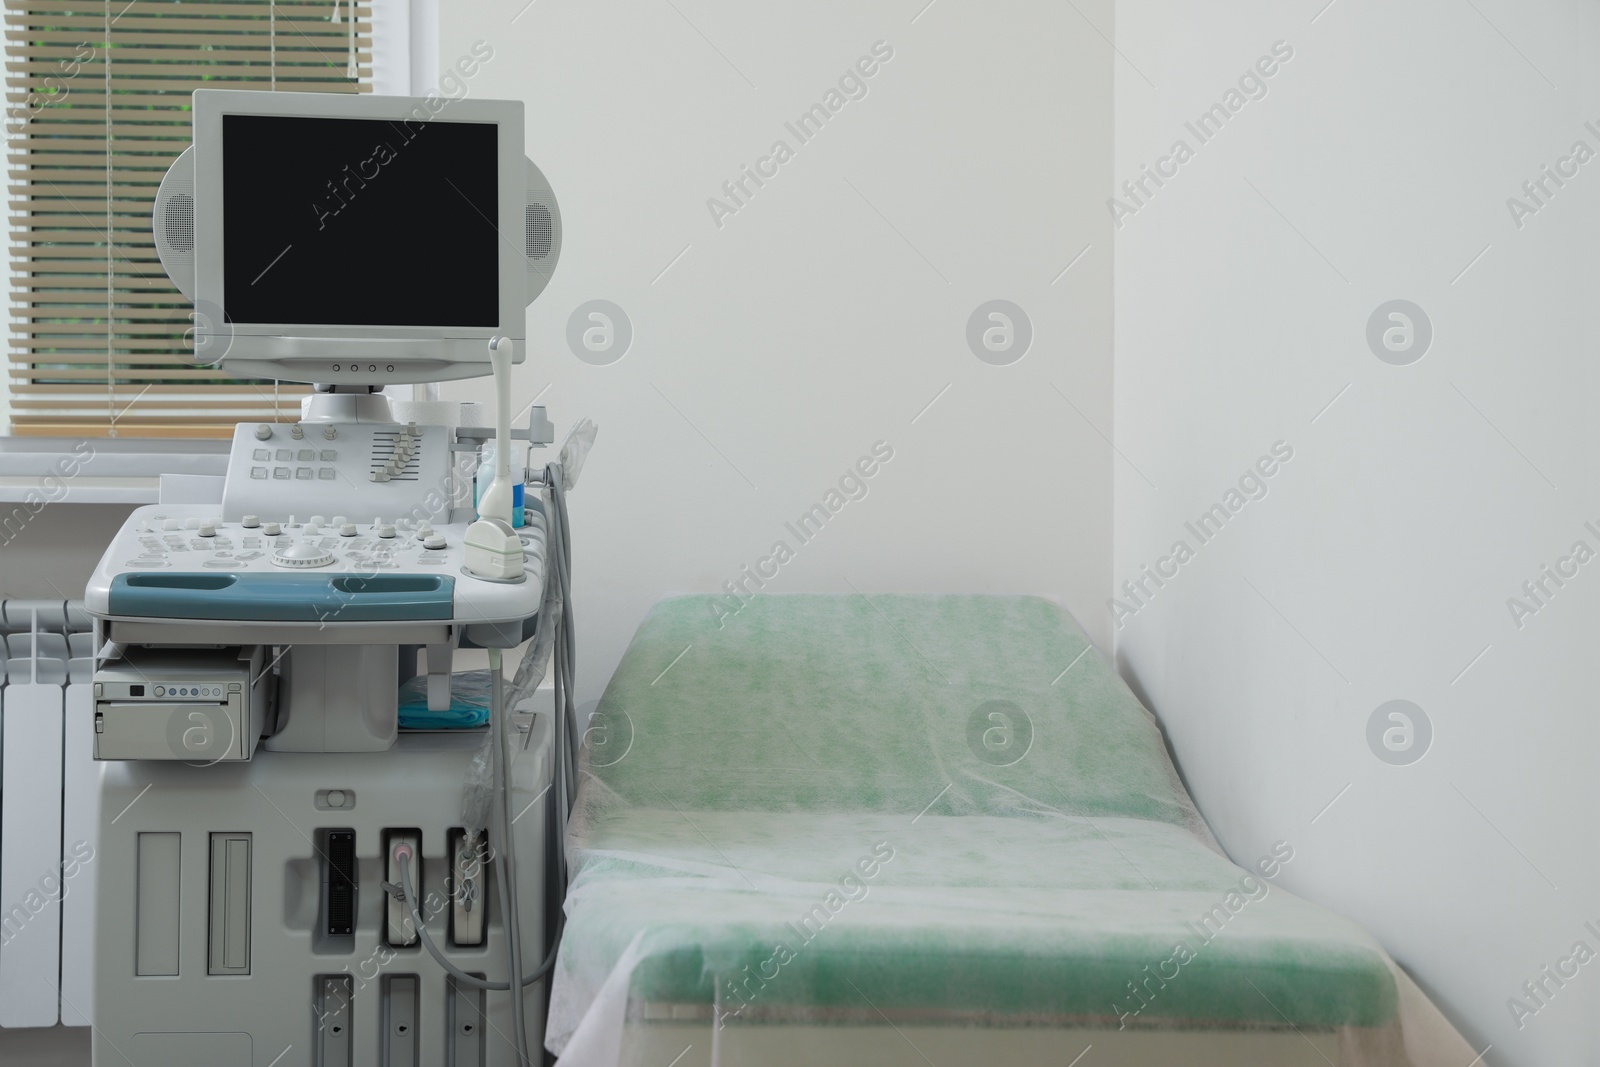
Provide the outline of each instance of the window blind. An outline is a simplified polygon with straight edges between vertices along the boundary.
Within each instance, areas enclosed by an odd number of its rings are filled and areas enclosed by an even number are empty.
[[[363,92],[371,79],[371,9],[356,0],[108,0],[4,0],[6,44],[6,109],[12,300],[9,353],[10,433],[64,436],[228,436],[237,421],[274,419],[295,412],[306,386],[232,380],[218,367],[198,366],[192,356],[192,306],[167,279],[153,246],[150,217],[155,193],[166,168],[191,141],[191,91],[197,88],[249,88],[282,91]]]

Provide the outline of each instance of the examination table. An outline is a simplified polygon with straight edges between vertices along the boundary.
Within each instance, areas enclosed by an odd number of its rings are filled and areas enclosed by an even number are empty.
[[[1177,777],[1157,724],[1059,606],[1035,597],[776,595],[745,600],[691,596],[658,603],[634,637],[588,728],[568,855],[572,872],[546,1042],[569,1065],[900,1064],[1071,1064],[1093,1046],[1084,1067],[1142,1063],[1465,1067],[1474,1053],[1380,946],[1356,925],[1275,885],[1294,864],[1298,825],[1286,819],[1282,839],[1236,866],[1221,852]]]

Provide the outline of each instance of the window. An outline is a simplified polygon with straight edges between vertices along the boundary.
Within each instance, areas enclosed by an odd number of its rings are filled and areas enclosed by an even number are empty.
[[[165,276],[154,249],[149,222],[155,193],[166,168],[190,142],[190,92],[198,87],[333,92],[366,92],[371,80],[371,8],[354,0],[108,0],[5,0],[11,287],[9,365],[10,433],[57,436],[230,436],[235,422],[293,415],[306,386],[230,380],[219,369],[195,365],[186,342],[193,308]]]

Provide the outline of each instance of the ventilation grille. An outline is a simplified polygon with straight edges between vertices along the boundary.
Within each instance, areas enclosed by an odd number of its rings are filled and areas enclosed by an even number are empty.
[[[326,869],[327,887],[326,934],[331,937],[353,935],[354,921],[356,881],[355,835],[353,831],[330,831],[327,838]]]

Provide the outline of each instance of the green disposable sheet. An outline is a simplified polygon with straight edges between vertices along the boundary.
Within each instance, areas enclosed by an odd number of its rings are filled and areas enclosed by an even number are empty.
[[[662,601],[650,612],[616,670],[587,733],[569,854],[572,875],[547,1040],[571,1062],[595,1062],[596,1030],[653,1005],[709,1005],[721,1021],[825,1020],[854,1012],[989,1025],[1393,1027],[1401,1004],[1394,969],[1383,950],[1356,925],[1273,884],[1295,855],[1287,840],[1240,868],[1219,851],[1175,772],[1158,725],[1058,605],[1034,597],[777,595],[743,600],[689,596]]]

